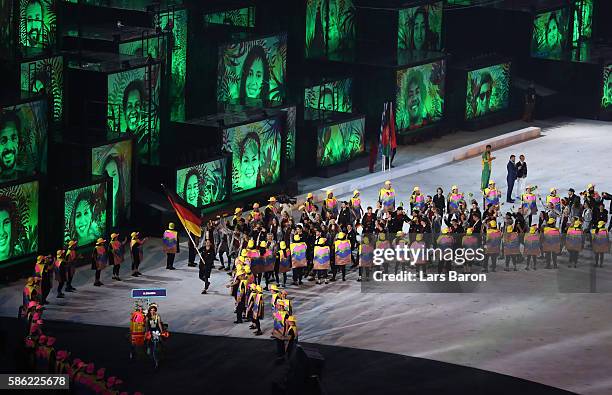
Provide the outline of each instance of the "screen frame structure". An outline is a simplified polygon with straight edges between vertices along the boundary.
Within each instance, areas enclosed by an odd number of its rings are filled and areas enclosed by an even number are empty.
[[[447,58],[445,55],[441,55],[417,62],[411,64],[395,68],[393,76],[393,96],[396,133],[399,135],[415,135],[425,130],[429,130],[434,127],[437,127],[447,119],[447,110],[449,106],[447,93],[449,90],[449,67]],[[443,89],[441,97],[442,102],[441,115],[439,119],[414,129],[399,127],[398,107],[398,94],[399,86],[397,82],[398,73],[403,72],[409,72],[408,70],[423,66],[430,65],[441,62],[444,70],[444,74]]]
[[[165,21],[167,23],[172,19],[173,26],[173,30],[167,32],[168,45],[166,47],[169,52],[169,56],[170,61],[167,65],[167,69],[165,73],[169,78],[167,84],[167,91],[164,95],[167,99],[169,107],[169,113],[168,118],[172,121],[184,121],[186,118],[186,94],[185,89],[188,69],[189,15],[188,9],[183,6],[178,6],[175,8],[166,8],[159,13],[159,19],[160,27],[163,31],[164,26],[160,25]],[[184,48],[177,45],[174,38],[176,36],[180,36],[183,42]],[[181,30],[177,26],[177,20],[183,24]],[[179,55],[180,53],[184,53],[184,60]]]
[[[282,105],[287,102],[288,74],[289,55],[288,52],[288,40],[289,34],[285,31],[276,33],[260,35],[250,35],[246,38],[242,38],[230,41],[226,41],[220,42],[217,48],[217,56],[215,90],[215,98],[217,107],[227,104],[236,104],[245,105],[251,107],[271,107],[277,105]],[[221,84],[226,80],[224,71],[227,67],[224,61],[225,57],[224,54],[230,47],[242,44],[268,40],[271,39],[276,40],[280,43],[284,43],[285,53],[285,61],[282,70],[282,81],[270,72],[270,59],[266,59],[268,63],[268,73],[269,77],[268,84],[268,98],[240,98],[240,82],[238,82],[238,98],[231,97],[227,100],[221,100],[222,92]],[[276,90],[279,96],[278,98],[272,98],[273,91],[270,88],[272,81],[276,81]],[[248,57],[248,53],[246,53],[242,62],[242,66]],[[236,76],[240,80],[242,75]],[[226,66],[223,71],[222,66]],[[232,67],[238,67],[238,65]]]
[[[232,153],[225,153],[225,154],[214,156],[201,161],[192,162],[188,164],[177,166],[175,167],[173,172],[174,176],[174,191],[182,198],[186,201],[186,200],[178,191],[178,173],[179,171],[221,160],[225,160],[225,197],[223,200],[209,203],[198,207],[194,206],[196,209],[201,210],[208,209],[212,207],[224,204],[231,200],[232,196]]]
[[[49,143],[51,140],[52,127],[51,122],[52,116],[47,95],[37,94],[30,97],[15,101],[11,104],[0,106],[0,112],[2,112],[8,108],[25,105],[29,103],[40,102],[45,106],[45,110],[46,133],[41,138],[42,143],[38,151],[39,155],[38,162],[38,166],[34,166],[34,171],[30,174],[25,174],[19,177],[15,180],[24,179],[33,176],[37,173],[43,174],[47,174],[49,147]],[[7,180],[4,182],[12,181],[14,180]]]
[[[489,117],[509,111],[512,105],[512,85],[514,65],[511,59],[504,58],[502,59],[496,59],[496,61],[483,63],[465,70],[464,89],[464,93],[463,100],[464,104],[463,119],[466,122],[478,121]],[[505,64],[509,64],[508,79],[508,96],[506,102],[507,102],[506,106],[493,111],[489,111],[485,114],[478,116],[475,115],[468,119],[468,90],[470,86],[469,83],[469,77],[471,73],[493,67],[505,65]]]
[[[334,2],[337,9],[338,0],[304,0],[303,10],[304,14],[303,31],[302,30],[303,56],[306,59],[311,59],[324,58],[334,53],[353,50],[357,45],[357,4],[358,0],[346,0],[345,15],[342,19],[339,15],[337,21],[331,24],[330,9],[330,3]],[[312,43],[316,40],[317,10],[313,12],[309,12],[310,3],[314,3],[315,8],[324,3],[323,9],[320,10],[322,35],[321,40],[322,48],[314,48]],[[341,25],[349,20],[351,31],[345,31],[342,35],[337,37],[337,48],[332,48],[330,36],[330,26],[337,25]],[[309,21],[314,27],[312,28],[313,34],[312,39],[308,42],[309,36]],[[323,19],[326,23],[323,27]]]
[[[202,23],[206,26],[228,26],[242,28],[250,28],[252,29],[256,27],[256,15],[257,11],[255,5],[251,5],[246,3],[235,7],[212,10],[207,10],[202,13]],[[247,9],[247,25],[236,24],[221,22],[223,23],[211,22],[206,20],[208,15],[225,14],[230,14],[238,12]]]
[[[55,97],[53,103],[51,103],[51,93],[45,92],[45,96],[47,99],[47,104],[48,110],[51,116],[49,119],[50,122],[61,122],[64,116],[66,100],[65,102],[66,91],[65,80],[67,72],[65,57],[61,54],[46,56],[40,56],[27,59],[22,59],[19,63],[19,83],[22,94],[29,98],[36,97],[43,94],[32,92],[31,67],[26,70],[27,77],[27,81],[24,81],[24,74],[23,67],[29,65],[50,62],[59,59],[60,67],[59,76],[60,80],[56,82],[54,70],[51,70],[51,74],[48,79],[53,89],[57,84],[60,94],[60,98],[56,104]],[[37,75],[42,68],[35,67],[34,75]],[[61,109],[54,111],[57,103]],[[22,88],[27,85],[27,90]]]
[[[106,104],[105,126],[107,131],[107,138],[111,139],[120,136],[126,135],[127,132],[121,132],[121,117],[118,122],[113,123],[113,128],[109,127],[110,123],[109,116],[117,104],[110,102],[109,97],[110,93],[109,84],[111,78],[116,75],[124,73],[128,73],[138,69],[145,69],[145,80],[148,72],[149,76],[153,71],[154,66],[159,68],[158,78],[157,103],[157,116],[156,116],[158,127],[156,132],[154,128],[149,130],[148,134],[148,148],[146,158],[142,158],[138,151],[138,142],[135,140],[135,156],[139,163],[150,164],[159,164],[160,159],[161,135],[164,128],[162,124],[162,114],[160,110],[163,102],[164,91],[163,80],[164,70],[163,63],[159,60],[155,60],[150,63],[136,65],[105,73],[105,79],[104,83],[106,90],[105,98]],[[153,150],[151,136],[153,132],[157,133],[158,150]],[[148,100],[148,109],[149,115],[155,106],[149,95]],[[122,104],[117,113],[122,117],[123,115]],[[127,134],[136,138],[138,137],[132,134]]]
[[[599,99],[599,111],[602,113],[612,113],[612,100],[610,100],[610,104],[606,107],[603,106],[603,101],[605,97],[606,89],[605,84],[607,76],[612,79],[612,62],[607,62],[602,65],[601,76],[600,92]],[[606,69],[610,70],[606,76]],[[612,96],[612,90],[611,88],[610,96]]]
[[[65,239],[66,225],[65,211],[66,209],[66,194],[72,191],[105,183],[106,195],[106,212],[105,231],[103,235],[97,236],[100,237],[107,238],[113,228],[111,219],[113,207],[112,206],[112,199],[109,199],[108,194],[109,189],[112,190],[112,179],[107,176],[92,176],[90,181],[76,184],[72,184],[59,189],[59,193],[58,197],[61,203],[59,204],[61,216],[61,245],[67,245],[67,240]],[[79,244],[78,248],[88,247],[94,245],[96,240],[93,240],[85,245]]]
[[[349,76],[345,78],[324,79],[313,85],[306,86],[304,89],[304,108],[309,108],[322,111],[330,111],[346,113],[353,113],[354,109],[353,93],[354,89],[354,81],[353,77]],[[332,91],[334,103],[334,108],[330,110],[320,107],[321,103],[321,94],[329,87]],[[319,103],[319,107],[313,107],[308,105],[308,100],[309,92],[313,92],[312,95],[317,96]],[[348,109],[340,109],[336,103],[337,100],[341,92],[346,94],[345,98],[342,102],[342,104],[349,103]],[[337,90],[336,86],[345,88],[341,90]]]
[[[123,136],[111,139],[110,139],[103,143],[99,143],[91,146],[89,148],[90,153],[88,162],[89,166],[88,173],[92,178],[107,177],[104,175],[93,175],[93,153],[95,149],[107,146],[114,145],[118,143],[129,141],[131,148],[131,155],[132,153],[130,168],[131,175],[130,178],[130,186],[129,188],[130,198],[127,204],[126,210],[127,214],[127,218],[122,218],[119,215],[117,223],[119,225],[130,221],[133,216],[133,209],[135,198],[137,181],[136,172],[137,167],[136,164],[135,149],[136,149],[133,136]],[[114,210],[114,202],[111,202],[111,214]],[[111,182],[111,188],[112,186],[112,178],[110,178]],[[112,224],[112,214],[111,216],[111,226]],[[107,199],[112,201],[114,199]]]
[[[22,55],[27,57],[33,54],[39,53],[56,47],[58,43],[59,25],[58,4],[61,0],[41,0],[41,5],[46,8],[47,4],[42,4],[42,2],[47,2],[54,16],[51,21],[52,27],[47,27],[47,39],[45,43],[44,36],[45,38],[44,29],[41,33],[41,46],[35,46],[25,45],[27,38],[27,21],[22,23],[22,3],[25,2],[27,7],[28,0],[15,0],[17,5],[14,9],[16,16],[16,42]],[[27,17],[25,9],[23,13],[23,17]]]
[[[570,15],[572,10],[569,4],[562,6],[558,6],[547,9],[541,9],[532,12],[532,20],[530,34],[529,54],[531,58],[544,59],[561,60],[561,58],[571,45],[573,37],[572,38],[573,20],[573,15]],[[537,45],[535,47],[533,43],[537,43],[535,35],[536,33],[536,21],[538,17],[544,14],[552,13],[553,12],[565,12],[567,17],[565,29],[565,35],[564,40],[561,44],[560,52],[559,56],[553,56],[548,53],[539,53]]]
[[[315,139],[314,159],[314,169],[321,170],[341,166],[346,164],[357,158],[364,156],[366,153],[366,141],[367,137],[366,132],[366,116],[358,114],[351,114],[351,116],[341,119],[325,122],[326,121],[317,122],[315,129],[316,133],[314,137]],[[337,125],[350,123],[361,120],[363,124],[362,140],[363,146],[363,150],[344,161],[329,164],[325,165],[321,165],[318,154],[320,141],[319,136],[322,130]]]
[[[597,8],[596,4],[596,0],[572,0],[570,6],[570,10],[571,40],[567,39],[571,44],[572,48],[576,48],[586,43],[591,41],[593,38],[594,25],[595,21],[595,16]],[[577,22],[575,16],[579,9],[579,3],[586,3],[586,2],[590,3],[590,19],[589,36],[583,36],[581,32],[576,32],[576,27]]]
[[[43,226],[41,226],[41,196],[42,182],[38,177],[32,176],[6,182],[0,183],[0,189],[14,187],[24,184],[35,182],[37,183],[38,192],[37,201],[37,212],[36,214],[38,219],[37,223],[36,236],[37,248],[33,251],[29,253],[17,256],[14,256],[4,261],[0,261],[0,269],[4,269],[27,261],[27,262],[31,261],[31,258],[38,254],[41,249],[41,233],[40,231]]]
[[[224,155],[231,155],[232,160],[229,167],[230,187],[230,197],[247,195],[259,193],[263,189],[280,184],[282,181],[286,166],[283,155],[285,138],[284,136],[285,132],[284,129],[287,125],[283,114],[278,113],[274,115],[255,120],[248,120],[244,122],[237,123],[221,128],[222,143],[221,148]],[[234,169],[233,165],[234,153],[225,149],[223,142],[225,139],[226,130],[233,129],[252,124],[271,120],[274,119],[283,127],[280,131],[280,140],[279,161],[278,178],[276,181],[262,185],[261,186],[239,191],[234,191],[233,180],[233,173]]]

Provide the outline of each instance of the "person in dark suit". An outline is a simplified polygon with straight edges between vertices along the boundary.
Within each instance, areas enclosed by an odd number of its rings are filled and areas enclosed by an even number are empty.
[[[517,179],[518,171],[515,163],[516,159],[515,155],[511,155],[509,161],[507,165],[507,186],[508,184],[507,193],[507,203],[513,203],[516,201],[512,197],[512,193],[514,188],[514,184]]]

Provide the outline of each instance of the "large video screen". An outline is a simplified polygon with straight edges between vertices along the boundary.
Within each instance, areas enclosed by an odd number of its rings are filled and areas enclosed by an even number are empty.
[[[220,47],[217,78],[217,102],[238,102],[243,104],[251,100],[260,100],[265,104],[270,101],[283,102],[287,91],[285,84],[287,53],[287,34],[283,34],[257,40],[240,42]]]
[[[46,99],[42,99],[0,109],[0,181],[14,180],[20,177],[29,176],[37,173],[46,171],[46,163],[48,132],[47,108]]]
[[[200,208],[215,203],[221,202],[227,198],[229,194],[229,183],[227,175],[229,162],[227,157],[214,160],[181,169],[176,172],[176,190],[177,194],[194,207]]]
[[[355,37],[355,8],[352,0],[307,0],[306,5],[306,22],[305,45],[305,53],[306,57],[318,57],[327,54],[352,48],[354,47]]]
[[[280,177],[282,133],[282,122],[278,117],[252,123],[231,128],[225,129],[223,135],[223,150],[232,153],[232,193],[251,190],[278,181]]]
[[[318,128],[317,145],[317,167],[324,167],[340,163],[347,161],[364,152],[365,146],[365,118],[360,118],[346,122]]]
[[[19,8],[19,40],[21,47],[40,48],[47,48],[55,45],[56,25],[57,16],[55,6],[56,8],[55,0],[18,0]]]
[[[119,222],[128,219],[130,214],[131,202],[132,172],[132,143],[130,139],[92,148],[92,174],[98,176],[104,176],[108,175],[112,180],[112,226],[117,226]]]
[[[604,67],[603,76],[603,84],[601,104],[602,109],[607,110],[612,109],[612,63]]]
[[[323,84],[305,88],[305,107],[326,110],[351,113],[352,111],[352,79],[350,78],[328,82]]]
[[[296,157],[296,124],[297,108],[293,106],[283,110],[284,112],[285,110],[287,119],[286,126],[287,135],[285,145],[285,161],[287,168],[291,169],[295,167]]]
[[[38,225],[39,185],[37,180],[16,185],[0,187],[0,264],[9,259],[34,253],[38,250]]]
[[[396,127],[398,131],[407,130],[414,130],[438,121],[442,119],[444,108],[445,78],[446,70],[446,64],[443,59],[435,62],[397,71],[396,92]]]
[[[152,164],[158,164],[159,138],[159,118],[160,68],[158,63],[153,65],[147,66],[108,75],[108,132],[130,133],[136,136],[136,150],[139,161],[143,163]]]
[[[245,7],[242,8],[210,13],[204,14],[204,24],[214,24],[234,26],[255,28],[255,7]]]
[[[511,63],[503,63],[476,70],[470,71],[467,74],[466,114],[466,119],[468,120],[479,117],[507,108],[509,104],[510,78]]]
[[[187,63],[187,10],[181,9],[171,12],[164,12],[160,14],[160,23],[163,30],[172,30],[173,37],[172,56],[172,63],[170,69],[169,97],[170,109],[170,119],[173,121],[185,121],[185,90]]]
[[[64,193],[64,240],[66,244],[71,240],[77,241],[79,246],[83,246],[93,243],[100,237],[104,237],[107,231],[107,198],[106,181],[92,185],[67,191]]]
[[[589,40],[592,36],[593,10],[593,0],[576,0],[574,4],[573,25],[573,42],[575,46],[581,42]]]
[[[48,98],[48,102],[52,107],[53,121],[60,121],[63,113],[63,56],[56,56],[48,58],[29,62],[21,63],[20,72],[20,82],[21,90],[27,92],[34,94],[44,91]]]
[[[403,50],[422,50],[437,51],[441,49],[443,8],[443,1],[438,2],[415,7],[400,9],[398,19],[398,49]]]
[[[533,57],[537,57],[555,59],[559,59],[566,44],[569,33],[569,13],[567,8],[557,10],[543,13],[537,15],[534,19],[531,52]]]

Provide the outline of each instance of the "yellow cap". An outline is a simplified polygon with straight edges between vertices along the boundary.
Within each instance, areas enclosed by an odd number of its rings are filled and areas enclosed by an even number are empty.
[[[466,229],[466,234],[468,235],[472,235],[473,233],[473,231],[474,229],[470,227]]]
[[[423,239],[423,234],[419,233],[417,234],[416,235],[415,240],[418,241],[422,241]]]
[[[40,254],[37,258],[37,263],[38,263],[42,262],[45,258],[45,256],[41,255]]]
[[[247,256],[247,251],[246,249],[242,249],[241,254],[240,256],[245,257]]]
[[[550,193],[555,192],[556,192],[556,188],[555,187],[551,187],[553,188],[550,188]]]
[[[318,239],[317,244],[321,245],[326,243],[326,239],[322,237]]]
[[[535,234],[537,231],[537,225],[532,225],[530,228],[530,234]]]
[[[417,186],[416,185],[413,189],[413,191],[420,191],[420,188]]]
[[[333,192],[331,190],[327,190],[326,193],[328,196],[331,195],[333,195]]]
[[[96,242],[96,244],[102,244],[107,241],[102,238],[98,238]]]
[[[290,316],[289,316],[285,319],[288,321],[296,323],[297,321],[296,316],[292,315]]]
[[[389,180],[385,181],[385,185],[389,186],[390,184],[391,186],[391,182],[392,181]]]
[[[598,224],[598,228],[605,228],[605,226],[606,222],[604,221],[599,221]]]
[[[258,286],[257,284],[256,289],[258,293],[262,293],[263,291],[262,287],[259,285]]]
[[[253,239],[251,239],[248,241],[247,248],[251,249],[254,248],[255,244],[255,243]]]
[[[379,236],[379,240],[381,241],[385,241],[386,239],[386,237],[384,233],[380,233]]]
[[[260,243],[260,247],[267,247],[267,245],[266,241],[261,241]]]
[[[271,291],[279,291],[279,287],[275,284],[271,284],[270,287]]]
[[[170,222],[168,226],[170,230],[174,230],[175,228],[175,224],[172,222]]]
[[[575,220],[573,226],[578,228],[579,227],[581,226],[581,222],[580,220],[576,220],[576,222]]]
[[[457,185],[453,185],[451,188],[451,190],[455,190],[458,189]]]
[[[402,237],[404,235],[402,231],[398,231],[396,234],[397,237]]]
[[[549,218],[547,222],[547,224],[555,224],[556,221],[555,218]]]
[[[590,189],[594,187],[594,185],[590,183],[587,185],[587,189]]]
[[[532,186],[531,185],[527,185],[525,189],[527,190],[531,190],[532,188]]]
[[[280,244],[280,248],[282,249],[286,249],[287,247],[286,248],[286,243],[285,241],[281,241]]]
[[[119,235],[118,233],[112,233],[111,236],[111,240],[112,240],[116,239]],[[75,244],[77,243],[71,240],[68,245],[70,247]]]
[[[338,239],[344,239],[346,235],[344,234],[346,233],[340,232],[339,232],[337,236]]]
[[[64,251],[62,250],[57,250],[56,253],[57,257],[59,257],[64,254]]]
[[[251,267],[249,265],[245,265],[243,268],[243,269],[246,274],[250,274],[251,272]]]
[[[308,193],[307,195],[307,199],[313,198],[313,194],[312,193]]]
[[[512,225],[508,225],[507,227],[506,225],[506,232],[508,233],[512,233],[513,231],[513,227]]]
[[[131,238],[136,238],[138,236],[138,232],[132,232],[131,234]]]
[[[277,199],[273,196],[269,198],[268,201],[269,202],[273,203],[278,201],[276,200]]]
[[[299,234],[295,234],[293,240],[294,238],[294,241],[298,242],[300,241],[300,237]]]
[[[444,228],[441,230],[442,234],[448,234],[449,231],[448,228]]]
[[[492,228],[496,228],[497,226],[497,222],[493,220],[489,222],[489,226]]]
[[[362,243],[365,244],[369,244],[369,238],[366,236],[365,235],[362,239]]]
[[[252,291],[256,290],[257,285],[255,283],[251,283],[249,286],[249,289]]]
[[[236,207],[234,213],[235,215],[240,213],[242,212],[242,208],[238,207]]]
[[[496,183],[492,180],[490,180],[489,183],[489,185],[492,185]]]
[[[68,243],[68,247],[71,247],[77,245],[77,241],[73,240],[70,240]],[[112,235],[115,235],[116,238],[117,236],[118,238],[119,234],[114,233],[110,236],[112,237]]]
[[[360,193],[359,190],[354,190],[353,193],[354,196],[360,195],[358,194]]]
[[[252,207],[254,208],[252,209],[258,209],[260,207],[259,203],[254,203]]]

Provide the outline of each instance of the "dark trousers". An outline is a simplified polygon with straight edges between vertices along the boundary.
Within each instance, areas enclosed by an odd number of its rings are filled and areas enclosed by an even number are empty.
[[[95,281],[96,283],[100,282],[101,272],[101,270],[97,269],[95,271]]]
[[[529,255],[527,255],[526,264],[526,268],[529,268],[530,262],[532,259],[533,263],[533,269],[536,270],[537,260],[537,256]]]
[[[342,279],[345,280],[346,274],[346,265],[342,265],[338,266],[334,265],[333,272],[333,278],[335,279],[338,272],[339,270],[342,274]]]
[[[219,251],[218,257],[221,264],[221,267],[224,267],[224,259],[223,254],[224,256],[224,253],[227,258],[228,264],[228,268],[231,264],[231,260],[230,259],[229,252],[226,250],[222,251]]]
[[[489,268],[488,265],[489,259],[491,259],[492,267],[491,266],[492,271],[496,271],[496,267],[498,256],[497,254],[493,255],[494,254],[485,254],[484,267],[484,271],[487,272],[488,272]]]
[[[277,338],[275,340],[276,345],[277,357],[278,358],[280,359],[284,357],[285,353],[284,341]]]
[[[596,253],[594,254],[595,262],[595,266],[598,266],[603,267],[603,263],[604,255],[603,253]]]
[[[197,254],[196,249],[190,239],[188,242],[188,264],[194,265],[195,264],[196,254]]]
[[[113,266],[113,271],[112,269],[113,276],[119,277],[120,267],[121,266],[120,264],[116,264],[114,265]]]
[[[301,268],[296,268],[292,269],[293,273],[293,280],[294,284],[301,283],[302,283],[303,273],[303,269],[305,268],[299,267]]]
[[[545,254],[546,264],[546,268],[550,268],[551,260],[555,268],[557,268],[557,253],[550,252],[546,252]]]
[[[569,263],[571,265],[573,263],[575,267],[577,265],[579,253],[576,251],[570,251],[569,254]]]
[[[282,273],[283,278],[283,282],[282,283],[284,287],[286,284],[287,278],[287,274],[285,271],[284,273]],[[277,285],[279,282],[280,284],[279,277],[279,272],[277,271],[275,271],[275,277]]]
[[[166,267],[167,269],[173,267],[173,265],[175,258],[175,253],[167,253],[167,265]]]
[[[510,201],[513,200],[513,196],[512,194],[514,187],[514,186],[516,179],[513,179],[507,178],[507,186],[508,184],[507,191],[507,196],[506,201]]]
[[[236,310],[236,321],[241,322],[242,322],[242,315],[245,309],[245,306],[244,301],[241,300],[238,304]]]
[[[137,256],[133,256],[132,259],[132,271],[138,271],[138,270],[140,263],[140,258]]]
[[[72,264],[68,265],[66,269],[67,283],[66,281],[67,286],[66,287],[68,290],[73,289],[72,285],[72,281],[75,269],[72,266],[73,262]]]
[[[62,291],[65,283],[64,281],[60,281],[57,288],[57,295],[63,294],[62,293]]]
[[[52,287],[50,275],[48,274],[43,274],[41,284],[42,297],[42,301],[46,302],[48,296],[50,292]]]
[[[359,276],[362,277],[365,271],[365,278],[367,279],[369,278],[371,269],[368,267],[364,267],[366,268],[359,267]]]

